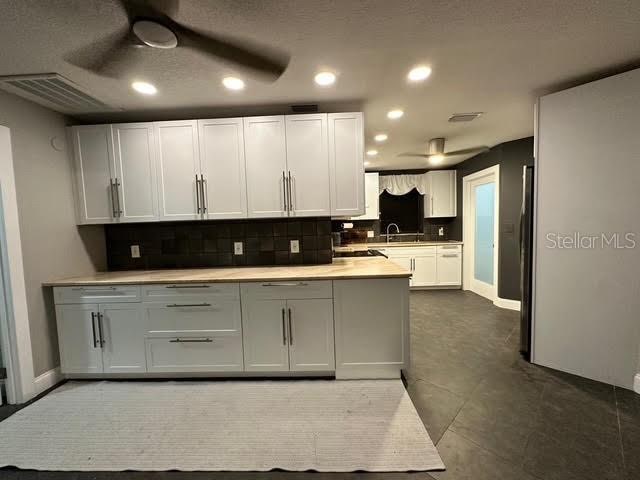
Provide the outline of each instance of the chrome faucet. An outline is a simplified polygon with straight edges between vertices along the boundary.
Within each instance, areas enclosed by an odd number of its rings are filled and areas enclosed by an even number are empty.
[[[400,232],[398,225],[394,223],[389,223],[386,229],[387,244],[388,243],[390,242],[390,235],[389,231],[392,226],[396,228],[396,234],[399,234]]]

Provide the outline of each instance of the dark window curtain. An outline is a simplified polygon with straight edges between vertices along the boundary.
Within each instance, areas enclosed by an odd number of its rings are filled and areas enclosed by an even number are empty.
[[[390,222],[398,225],[401,233],[422,233],[423,229],[424,197],[414,189],[402,196],[392,195],[385,191],[380,196],[380,211],[381,233],[386,233],[386,229]]]

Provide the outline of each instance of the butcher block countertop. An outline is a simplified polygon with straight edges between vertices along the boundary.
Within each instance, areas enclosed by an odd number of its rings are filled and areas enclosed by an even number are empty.
[[[312,265],[295,265],[256,267],[238,267],[183,269],[123,271],[101,272],[89,275],[57,279],[44,283],[44,286],[125,285],[169,283],[173,284],[270,281],[327,280],[370,278],[407,278],[411,276],[411,272],[400,267],[384,257],[370,257],[368,258],[335,258],[332,264]]]

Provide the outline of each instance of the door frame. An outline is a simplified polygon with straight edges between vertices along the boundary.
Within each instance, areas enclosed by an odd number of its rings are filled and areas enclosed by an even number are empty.
[[[472,198],[471,186],[474,181],[486,178],[488,179],[492,178],[495,184],[494,201],[494,250],[493,287],[491,290],[491,298],[487,296],[493,303],[498,299],[499,263],[499,230],[500,220],[499,215],[500,207],[499,203],[500,197],[500,169],[498,164],[493,166],[470,174],[463,177],[462,181],[463,185],[463,236],[464,244],[463,267],[463,290],[471,290],[472,270],[472,266],[474,263],[475,234],[475,229],[471,226],[474,219],[471,216],[471,202]]]

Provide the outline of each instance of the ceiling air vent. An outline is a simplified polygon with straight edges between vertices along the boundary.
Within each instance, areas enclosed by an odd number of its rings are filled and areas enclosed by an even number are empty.
[[[318,105],[316,104],[301,104],[299,105],[293,105],[291,106],[291,110],[295,113],[314,113],[318,112]]]
[[[448,122],[468,122],[472,121],[481,116],[485,112],[472,112],[470,113],[455,113],[449,117]]]
[[[4,76],[0,77],[0,87],[10,92],[23,97],[46,107],[62,113],[75,114],[110,111],[114,109],[86,93],[80,87],[64,77],[55,73],[46,74]]]

